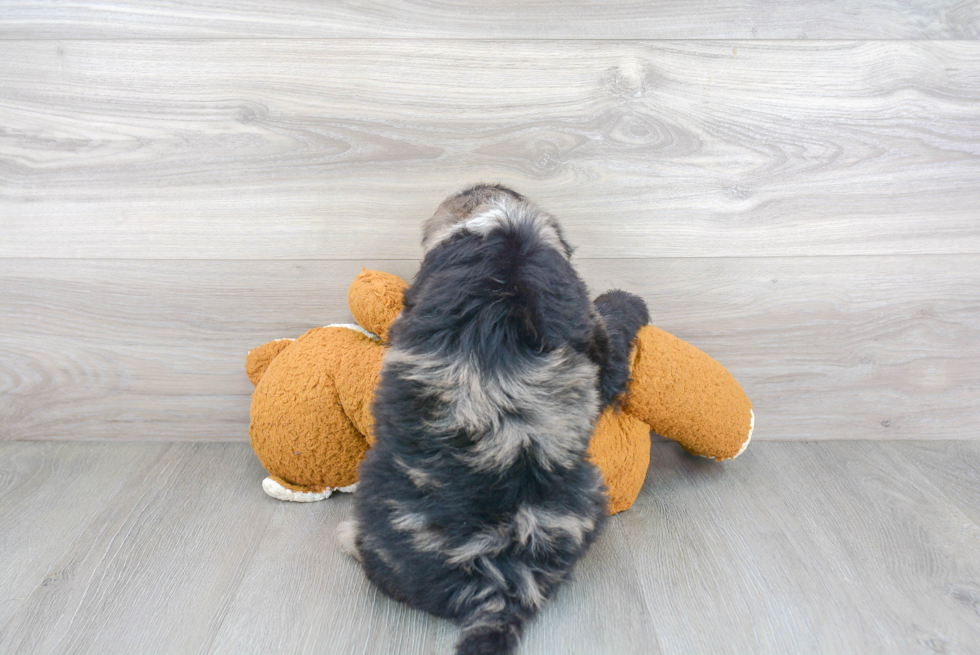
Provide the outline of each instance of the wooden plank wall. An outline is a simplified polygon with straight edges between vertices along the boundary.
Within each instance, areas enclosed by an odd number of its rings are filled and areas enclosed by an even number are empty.
[[[523,2],[341,4],[82,0],[74,3],[5,1],[0,9],[0,439],[246,440],[250,386],[242,371],[245,351],[272,338],[298,335],[310,327],[346,320],[345,287],[363,264],[411,277],[419,260],[418,227],[444,195],[473,181],[500,181],[529,195],[563,219],[583,274],[596,291],[617,285],[644,295],[658,325],[703,348],[732,370],[756,404],[759,440],[980,438],[980,5],[974,2],[769,3],[749,0],[703,3],[570,2],[561,11]]]

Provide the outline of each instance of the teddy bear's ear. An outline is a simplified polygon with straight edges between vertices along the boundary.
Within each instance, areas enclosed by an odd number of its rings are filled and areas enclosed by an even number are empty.
[[[246,360],[246,371],[251,382],[256,386],[274,358],[294,341],[293,339],[279,339],[267,343],[251,350],[247,355]]]
[[[362,269],[350,285],[348,295],[348,302],[352,315],[359,325],[387,341],[388,330],[403,309],[403,294],[408,285],[399,277],[385,272]]]

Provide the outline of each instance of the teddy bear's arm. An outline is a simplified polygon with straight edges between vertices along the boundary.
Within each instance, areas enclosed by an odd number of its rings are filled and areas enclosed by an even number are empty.
[[[734,377],[719,363],[695,347],[648,324],[640,330],[635,343],[632,373],[625,410],[646,423],[657,433],[678,442],[689,452],[719,460],[733,458],[743,452],[749,441],[754,425],[754,417],[751,403]]]
[[[636,499],[644,482],[649,464],[651,439],[649,425],[625,412],[609,407],[599,416],[590,440],[588,458],[599,468],[606,485],[609,514],[614,514],[628,509]]]
[[[257,385],[271,362],[277,355],[294,341],[293,339],[278,339],[255,348],[249,351],[246,358],[246,371],[249,378],[253,385]]]

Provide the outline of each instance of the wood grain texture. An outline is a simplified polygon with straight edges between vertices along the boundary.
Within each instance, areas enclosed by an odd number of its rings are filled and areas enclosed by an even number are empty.
[[[280,503],[213,645],[214,653],[271,652],[308,653],[450,653],[459,632],[454,624],[408,608],[384,596],[368,583],[357,564],[334,545],[336,525],[352,513],[352,498],[342,493],[326,502],[304,505]],[[525,652],[582,653],[657,653],[656,637],[621,536],[614,532],[599,542],[579,567],[574,581],[565,587],[525,635]]]
[[[252,0],[201,3],[188,0],[115,0],[111,2],[82,1],[69,3],[46,0],[29,2],[6,0],[0,20],[0,38],[289,38],[318,37],[551,39],[555,38],[650,39],[758,39],[872,39],[977,38],[980,34],[980,8],[969,0],[930,2],[832,0],[820,3],[749,0],[642,2],[635,0],[577,0],[554,5],[514,0],[470,2],[427,2],[396,0],[369,3],[280,1],[274,4]]]
[[[976,492],[980,452],[969,443],[840,442],[754,444],[736,461],[721,464],[684,454],[675,444],[655,443],[648,480],[636,505],[613,519],[567,585],[529,626],[519,653],[660,653],[671,655],[747,653],[974,653],[980,648],[976,608],[980,593],[980,529],[946,491],[951,487]],[[450,653],[459,628],[383,597],[334,543],[335,525],[351,515],[351,497],[341,495],[313,505],[282,503],[265,497],[259,485],[263,474],[246,444],[0,444],[0,537],[5,541],[0,576],[31,581],[27,593],[5,585],[0,645],[4,652],[399,653]],[[27,597],[12,605],[7,590]],[[79,493],[64,494],[66,481]]]
[[[276,507],[266,534],[256,548],[253,559],[224,621],[213,642],[213,652],[232,654],[246,652],[322,653],[451,652],[455,634],[452,624],[409,609],[387,598],[371,586],[353,561],[341,552],[335,542],[336,525],[351,514],[350,496],[340,494],[321,503],[295,504],[266,499]],[[252,483],[259,489],[260,478]]]
[[[62,545],[63,551],[51,565],[57,573],[37,586],[7,623],[0,638],[0,650],[6,652],[204,652],[224,618],[276,505],[261,489],[262,470],[247,445],[185,444],[167,446],[159,457],[147,458],[110,499],[107,508],[74,541]],[[113,485],[115,473],[90,469],[91,481]],[[55,508],[41,508],[39,522],[55,520]],[[146,450],[160,447],[147,443]]]
[[[582,257],[839,255],[843,254],[980,253],[980,41],[916,42],[347,41],[234,40],[230,41],[0,41],[0,257],[287,259],[417,258],[417,226],[451,189],[482,179],[507,182],[561,216]]]
[[[660,619],[649,612],[642,588],[617,517],[613,517],[608,527],[577,566],[571,582],[562,588],[527,628],[522,644],[522,653],[560,653],[572,655],[611,654],[660,655],[664,653],[658,641],[657,628]]]
[[[411,278],[417,262],[267,262],[0,260],[0,439],[118,439],[247,441],[248,413],[252,387],[244,373],[245,356],[250,349],[276,338],[296,337],[313,327],[352,320],[346,302],[347,287],[364,263]]]
[[[851,442],[812,444],[766,443],[753,445],[736,461],[722,465],[686,455],[675,444],[656,444],[646,485],[635,506],[620,518],[660,641],[664,653],[855,653],[971,652],[980,647],[980,624],[975,613],[980,581],[980,528],[948,500],[936,484],[901,457],[892,456],[893,443]],[[975,458],[967,465],[976,470],[980,464]]]
[[[84,444],[60,442],[23,444],[7,442],[0,444],[0,584],[0,643],[4,642],[4,627],[13,614],[20,610],[37,589],[51,586],[57,587],[77,575],[74,567],[63,564],[83,534],[104,517],[113,498],[122,491],[130,477],[145,461],[156,461],[167,447],[161,444]]]
[[[980,310],[980,255],[955,256],[578,260],[577,267],[595,293],[618,286],[646,299],[655,324],[703,349],[731,370],[756,405],[758,440],[976,438],[980,431]],[[246,440],[250,386],[243,369],[246,351],[271,339],[298,336],[313,326],[350,321],[345,288],[363,264],[412,278],[417,262],[136,261],[6,260],[0,276],[0,382],[0,439],[137,439]]]
[[[894,452],[914,465],[938,485],[962,512],[971,518],[976,524],[980,526],[980,467],[975,466],[980,457],[980,439],[953,442],[909,442],[895,445]],[[975,598],[980,603],[980,589]]]

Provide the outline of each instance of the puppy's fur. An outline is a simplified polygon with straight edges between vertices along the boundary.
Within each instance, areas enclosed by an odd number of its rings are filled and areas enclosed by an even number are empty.
[[[405,309],[393,327],[374,406],[376,442],[361,465],[354,521],[342,525],[337,533],[342,546],[361,561],[368,577],[390,596],[423,610],[460,621],[464,629],[456,653],[508,653],[516,647],[523,623],[541,607],[592,543],[607,514],[601,474],[584,456],[597,414],[625,391],[629,373],[629,347],[639,328],[649,320],[643,300],[624,292],[611,292],[590,303],[585,286],[569,262],[571,251],[555,219],[515,192],[500,186],[479,185],[446,200],[423,228],[424,263],[405,296]]]

